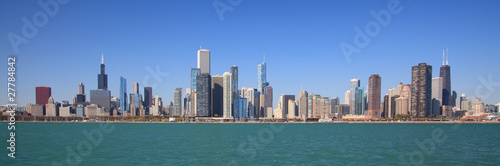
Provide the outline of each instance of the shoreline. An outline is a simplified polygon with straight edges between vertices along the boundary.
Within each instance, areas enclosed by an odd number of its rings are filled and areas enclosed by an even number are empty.
[[[16,121],[16,123],[137,123],[156,124],[160,124],[164,123],[169,124],[223,124],[269,124],[273,123],[298,124],[500,124],[500,121],[410,121],[398,122],[376,121],[349,121],[327,122],[198,122],[155,122],[141,121],[137,122],[129,121],[89,121],[85,122],[79,121],[80,122],[64,121]],[[10,121],[0,121],[0,123],[7,123]]]

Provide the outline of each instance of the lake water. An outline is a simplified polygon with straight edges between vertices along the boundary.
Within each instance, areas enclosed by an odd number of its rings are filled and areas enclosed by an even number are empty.
[[[167,165],[398,165],[402,164],[419,165],[500,165],[500,124],[280,124],[182,124],[104,123],[16,123],[16,159],[7,158],[7,142],[3,141],[0,161],[0,165]],[[7,123],[0,123],[1,139],[5,140],[9,139],[7,127]]]

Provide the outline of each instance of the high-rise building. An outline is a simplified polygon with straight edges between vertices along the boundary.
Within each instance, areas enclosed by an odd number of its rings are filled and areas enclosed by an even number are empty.
[[[211,78],[210,74],[206,73],[202,73],[201,75],[197,77],[196,104],[196,116],[201,117],[208,117],[212,116],[211,113]]]
[[[247,100],[247,111],[249,112],[246,112],[248,118],[253,119],[255,118],[255,102],[256,104],[255,97],[255,91],[258,89],[250,88],[244,88],[246,89],[241,89],[245,91],[244,96]]]
[[[477,98],[477,97],[473,99],[472,104],[472,109],[474,114],[476,114],[483,113],[484,111],[484,104],[482,100],[480,99],[482,98]]]
[[[214,75],[216,76],[212,76],[211,87],[212,91],[211,96],[212,94],[212,105],[212,109],[211,109],[213,113],[212,113],[214,117],[219,117],[223,115],[223,76],[219,75]]]
[[[267,107],[263,109],[265,109],[265,113],[267,118],[272,118],[273,116],[273,90],[272,86],[267,86],[264,88],[265,98],[265,107]]]
[[[236,99],[234,99],[233,103],[237,103],[236,108],[235,106],[235,111],[234,118],[237,120],[248,118],[247,117],[245,113],[248,112],[247,109],[247,100],[248,99],[239,97]],[[237,100],[239,101],[236,101]]]
[[[232,95],[231,95],[233,99],[233,103],[232,109],[233,107],[232,113],[233,111],[233,116],[238,117],[242,116],[240,115],[238,115],[236,111],[240,105],[239,103],[236,103],[242,100],[239,100],[238,81],[238,67],[233,65],[230,69],[231,75],[231,89]]]
[[[431,114],[438,115],[442,115],[441,113],[441,109],[443,98],[443,90],[444,92],[443,85],[443,77],[434,77],[436,78],[432,78],[432,109]]]
[[[285,115],[285,116],[289,114],[288,109],[288,105],[289,107],[288,101],[291,99],[293,102],[295,99],[295,95],[283,95],[279,98],[282,99],[282,107],[283,115]],[[292,113],[295,114],[295,113],[296,112]]]
[[[369,115],[372,118],[380,118],[381,111],[380,108],[380,104],[381,98],[380,100],[381,94],[381,78],[378,74],[374,74],[369,77],[368,90],[368,109],[367,111]]]
[[[355,112],[354,110],[354,115],[364,115],[364,107],[365,109],[364,102],[364,88],[362,87],[356,87],[355,90],[355,99],[353,103],[354,103],[355,107],[354,106]],[[351,108],[353,108],[352,106]]]
[[[223,75],[223,118],[227,119],[232,118],[233,118],[232,109],[232,101],[233,103],[232,90],[231,81],[232,81],[230,72],[225,72]]]
[[[302,118],[306,118],[308,113],[307,111],[308,105],[308,92],[304,90],[301,90],[299,93],[298,107],[299,117]]]
[[[452,93],[451,88],[451,83],[450,66],[448,66],[448,57],[446,57],[446,64],[445,61],[445,53],[443,49],[443,63],[441,67],[440,68],[440,76],[438,76],[443,78],[442,101],[442,105],[451,105],[452,101],[453,102],[451,98]]]
[[[467,98],[465,94],[461,94],[463,95],[460,98],[460,110],[471,111],[472,111],[472,101],[468,98]]]
[[[145,108],[152,106],[153,101],[153,97],[152,93],[153,95],[152,87],[144,87],[144,107],[147,107]]]
[[[102,56],[101,63],[100,74],[98,74],[98,89],[106,90],[108,89],[108,85],[107,74],[105,74],[105,66],[103,58],[103,54]]]
[[[49,87],[37,87],[35,88],[36,92],[36,104],[39,105],[46,105],[48,102],[48,100],[51,96],[51,88]]]
[[[345,99],[344,97],[345,101],[344,99],[344,104],[351,105],[349,104],[350,98],[350,93],[351,95],[350,90],[348,90],[345,94]]]
[[[198,63],[197,68],[199,68],[201,70],[201,74],[209,74],[210,76],[210,51],[206,49],[199,49],[197,55],[198,59]]]
[[[261,93],[263,90],[264,87],[266,87],[261,84],[265,82],[266,82],[266,67],[265,58],[262,64],[258,64],[258,77],[257,75],[258,83],[258,89]]]
[[[402,94],[401,95],[404,86],[402,82],[401,81],[398,85],[398,90],[397,94],[401,96]]]
[[[356,100],[355,102],[356,96],[356,88],[360,87],[360,80],[358,79],[351,79],[350,94],[349,102],[350,106],[350,112],[352,115],[356,115],[355,110],[356,112]],[[363,94],[364,93],[360,94],[363,95]],[[360,103],[362,101],[361,99]],[[356,114],[359,115],[361,114]]]
[[[411,104],[410,103],[411,89],[411,85],[409,84],[404,84],[401,89],[403,90],[398,91],[398,96],[400,97],[395,99],[396,104],[395,115],[402,114],[410,114],[411,109],[410,108]]]
[[[84,84],[80,82],[78,85],[78,94],[85,94],[84,85]]]
[[[172,113],[170,114],[173,115],[182,115],[182,88],[176,88],[174,91],[174,100],[173,104],[174,108]]]
[[[339,113],[338,112],[336,109],[336,106],[340,104],[341,104],[340,101],[339,97],[332,97],[330,102],[331,106],[331,114]]]
[[[133,92],[131,93],[140,94],[139,91],[139,84],[137,82],[133,82]]]
[[[104,108],[105,111],[109,111],[111,108],[111,92],[108,90],[100,89],[96,89],[98,90],[91,90],[90,93],[90,103],[98,106]]]
[[[412,86],[411,91],[412,89],[411,98],[411,117],[424,117],[430,115],[431,108],[432,94],[431,83],[432,85],[432,66],[428,65],[425,63],[420,63],[417,65],[412,67]]]
[[[123,116],[123,113],[128,111],[127,96],[126,88],[127,89],[126,83],[126,79],[124,77],[120,77],[120,112]]]
[[[288,101],[288,108],[289,112],[287,116],[288,119],[292,119],[296,118],[295,111],[296,111],[295,106],[296,104],[294,100],[290,99]]]
[[[392,112],[396,109],[392,107],[395,106],[395,103],[392,102],[396,100],[392,100],[392,98],[398,94],[397,89],[396,89],[393,87],[389,89],[388,93],[389,97],[387,103],[388,101],[388,107],[387,112],[388,118],[394,118],[393,115],[395,115],[395,112]]]
[[[190,116],[191,114],[190,115],[192,105],[191,100],[192,99],[191,96],[191,89],[189,88],[187,88],[185,93],[184,102],[184,109],[182,115],[184,117]]]

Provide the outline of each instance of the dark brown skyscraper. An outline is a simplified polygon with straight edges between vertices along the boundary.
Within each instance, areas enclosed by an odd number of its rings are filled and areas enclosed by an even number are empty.
[[[378,74],[374,74],[369,77],[368,88],[368,106],[367,115],[371,118],[380,118],[381,116],[380,104],[381,98],[380,100],[381,94],[381,78]]]
[[[108,85],[107,74],[105,74],[105,67],[103,57],[102,55],[101,69],[100,67],[101,71],[99,75],[98,73],[98,89],[106,90],[108,89]]]
[[[381,78],[378,74],[374,74],[369,77],[368,94],[368,110],[380,110],[381,92]]]
[[[424,117],[430,115],[431,105],[431,99],[432,95],[431,90],[432,78],[432,66],[428,65],[425,63],[420,63],[416,66],[412,66],[412,81],[411,104],[411,116],[416,118],[417,117]]]
[[[49,87],[36,87],[36,104],[39,105],[46,105],[48,102],[49,97],[50,99],[51,93],[51,88]]]

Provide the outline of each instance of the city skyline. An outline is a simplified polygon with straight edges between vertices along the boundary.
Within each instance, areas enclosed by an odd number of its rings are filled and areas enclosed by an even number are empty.
[[[45,27],[38,28],[39,32],[29,43],[20,45],[17,57],[17,104],[35,103],[35,87],[42,86],[52,87],[52,96],[55,101],[71,100],[77,92],[77,85],[81,82],[86,85],[85,94],[89,94],[90,90],[98,89],[96,84],[97,80],[99,56],[104,53],[111,96],[119,97],[119,78],[122,76],[130,82],[138,81],[141,87],[157,85],[151,95],[159,94],[165,102],[173,101],[173,92],[176,87],[189,88],[189,69],[196,67],[196,50],[200,45],[210,51],[211,75],[221,75],[233,65],[239,66],[239,89],[244,86],[256,88],[256,65],[262,62],[262,55],[266,55],[266,70],[267,80],[273,87],[273,107],[276,108],[280,94],[289,94],[298,95],[301,86],[311,94],[319,94],[330,97],[338,97],[343,101],[345,91],[349,89],[349,79],[360,78],[361,86],[367,88],[368,78],[371,74],[378,74],[383,78],[381,92],[381,97],[400,82],[411,84],[410,67],[421,62],[435,67],[431,78],[439,76],[438,66],[441,66],[442,50],[449,47],[449,65],[451,69],[452,90],[457,91],[459,97],[463,92],[470,98],[481,97],[485,103],[494,104],[500,102],[498,87],[494,87],[493,91],[487,89],[481,79],[488,81],[490,73],[494,82],[500,78],[494,63],[500,59],[498,45],[499,23],[485,19],[491,15],[499,15],[493,7],[499,2],[493,1],[484,1],[478,4],[468,0],[459,4],[448,1],[431,3],[436,5],[425,6],[431,2],[400,2],[404,9],[401,14],[392,16],[390,24],[381,31],[361,53],[351,57],[348,63],[337,46],[342,42],[351,43],[355,33],[352,28],[361,27],[373,19],[370,10],[378,11],[386,8],[386,2],[370,2],[363,4],[352,2],[323,2],[327,5],[316,2],[300,2],[293,4],[286,4],[281,8],[277,8],[279,2],[269,2],[261,15],[255,12],[256,6],[263,2],[245,2],[234,8],[234,12],[226,12],[224,21],[220,21],[210,3],[193,4],[188,2],[176,4],[181,7],[191,6],[200,11],[190,16],[181,16],[187,25],[179,25],[183,21],[178,21],[171,16],[176,13],[185,13],[178,9],[173,9],[165,13],[154,10],[145,15],[159,14],[169,21],[160,24],[147,34],[148,27],[141,27],[137,30],[132,30],[121,20],[108,20],[112,15],[102,13],[112,5],[109,1],[96,5],[96,11],[102,14],[102,18],[81,10],[72,11],[80,2],[71,2],[59,8],[59,13],[49,21]],[[22,17],[31,18],[32,13],[42,9],[35,3],[11,2],[15,4],[26,4],[32,7],[6,11],[8,13],[0,17],[10,23],[0,29],[3,34],[14,33],[21,34]],[[288,28],[277,23],[268,22],[274,19],[291,20],[286,16],[290,10],[305,4],[305,11],[290,15],[292,23],[288,25],[305,24],[296,28]],[[182,31],[182,28],[191,27],[192,21],[201,21],[222,30],[192,28]],[[0,53],[7,56],[15,54],[7,37],[0,40],[3,48]],[[85,31],[86,26],[75,23],[69,24],[76,16],[97,27]],[[353,18],[360,17],[362,21],[349,21],[337,18],[339,14],[345,14]],[[158,68],[164,75],[160,75],[161,81],[155,81],[150,72]],[[108,35],[111,30],[108,26],[113,23],[125,29]],[[263,18],[272,9],[282,11],[283,15]],[[192,36],[203,36],[195,38],[173,34],[179,32],[196,32]],[[355,5],[359,7],[352,11],[337,9],[341,6]],[[265,25],[269,28],[261,32],[250,29]],[[232,40],[227,37],[236,32],[242,39]],[[238,18],[243,18],[256,25],[244,28],[250,24],[241,22]],[[144,19],[144,22],[156,22],[157,16]],[[418,26],[413,28],[408,26],[415,18]],[[95,32],[86,40],[81,34]],[[119,39],[133,39],[138,41],[126,43]],[[223,38],[217,38],[208,34],[213,31]],[[438,6],[448,6],[446,11],[438,10]],[[309,29],[317,32],[301,32],[300,29]],[[79,13],[89,14],[89,17],[78,17]],[[475,24],[461,26],[464,21]],[[172,30],[158,31],[168,26]],[[7,102],[6,96],[2,96],[0,100]],[[478,87],[482,87],[480,93],[475,92]],[[465,5],[471,10],[461,10]],[[131,86],[127,86],[126,91],[131,92]],[[143,80],[149,76],[149,84]],[[130,30],[130,34],[126,35],[124,30]],[[248,16],[259,16],[249,20]],[[256,37],[244,35],[248,32]],[[206,16],[196,18],[205,12]],[[328,19],[336,20],[331,22],[324,22]],[[416,33],[411,36],[405,32]],[[112,11],[123,11],[111,8]],[[151,6],[145,2],[143,6]],[[160,36],[152,38],[152,34]],[[426,17],[435,15],[437,18]],[[255,45],[256,41],[263,42]],[[377,65],[386,63],[391,65]]]

